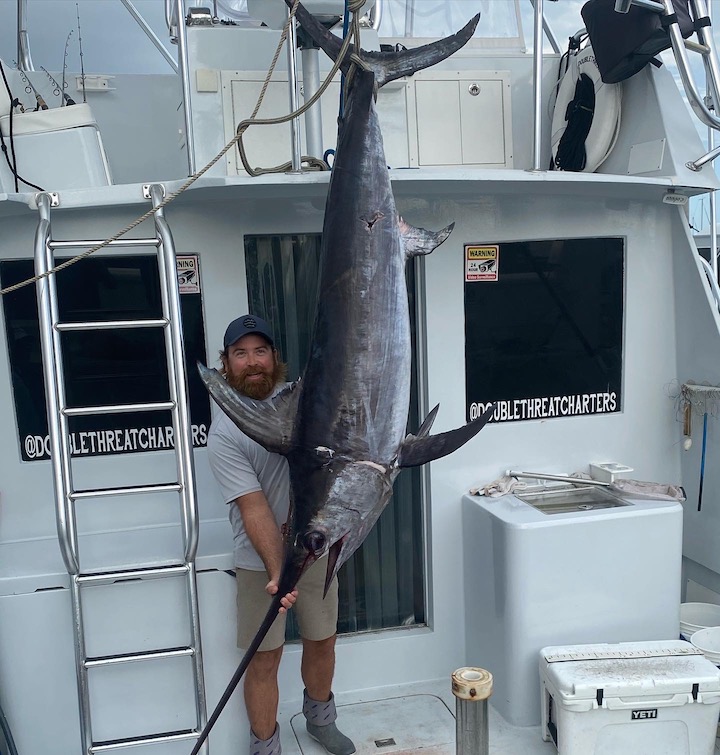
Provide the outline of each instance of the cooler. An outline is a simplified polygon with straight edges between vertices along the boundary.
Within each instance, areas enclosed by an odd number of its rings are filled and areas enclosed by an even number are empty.
[[[542,735],[545,741],[554,740],[560,755],[712,755],[714,751],[720,705],[720,671],[688,642],[676,640],[547,647],[540,651]]]

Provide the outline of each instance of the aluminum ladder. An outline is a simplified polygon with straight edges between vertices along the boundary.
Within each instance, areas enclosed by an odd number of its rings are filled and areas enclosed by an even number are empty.
[[[207,721],[195,563],[198,538],[198,522],[192,449],[192,441],[181,326],[175,251],[172,236],[161,209],[154,214],[156,236],[152,238],[117,240],[107,246],[124,248],[155,247],[157,252],[163,316],[158,319],[60,323],[55,273],[39,278],[36,282],[59,544],[70,579],[82,750],[87,755],[125,750],[130,747],[196,739]],[[163,328],[169,377],[170,400],[162,402],[118,405],[67,407],[61,335],[71,331],[98,331],[124,328]],[[165,483],[96,489],[75,490],[73,479],[69,426],[69,417],[170,410],[174,431],[177,480]],[[187,658],[192,664],[197,719],[194,728],[100,741],[93,738],[89,673],[94,669],[115,664],[151,662],[170,658]],[[169,493],[178,494],[184,558],[177,563],[137,564],[130,569],[86,572],[81,570],[75,505],[78,500]],[[182,578],[185,583],[189,612],[190,642],[184,646],[89,657],[86,651],[86,635],[81,596],[85,587],[111,585],[125,581]],[[54,251],[90,248],[103,242],[92,240],[54,240],[51,235],[50,212],[58,196],[44,193],[36,196],[40,218],[35,238],[35,275],[41,275],[54,268]],[[157,208],[163,198],[162,185],[144,186],[145,195]]]

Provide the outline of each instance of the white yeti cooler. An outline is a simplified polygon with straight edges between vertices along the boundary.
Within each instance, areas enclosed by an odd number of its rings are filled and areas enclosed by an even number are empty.
[[[720,705],[720,671],[689,643],[678,640],[548,647],[540,651],[541,707],[543,740],[554,740],[560,755],[713,755]]]

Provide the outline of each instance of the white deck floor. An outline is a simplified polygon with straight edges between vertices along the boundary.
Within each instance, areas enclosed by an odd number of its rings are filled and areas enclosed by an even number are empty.
[[[455,755],[455,700],[448,680],[391,687],[337,695],[338,725],[356,743],[357,755],[404,755],[411,752],[421,752],[425,755]],[[489,755],[551,755],[558,752],[553,743],[542,741],[540,727],[516,727],[509,724],[490,706]],[[306,733],[299,703],[281,705],[279,720],[284,755],[326,755],[325,750]],[[716,740],[715,754],[720,755],[720,740]]]

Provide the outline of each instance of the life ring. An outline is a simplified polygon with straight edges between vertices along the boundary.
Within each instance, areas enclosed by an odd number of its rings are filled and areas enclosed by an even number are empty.
[[[620,84],[607,84],[602,81],[592,48],[589,44],[576,52],[570,54],[567,70],[560,81],[553,113],[551,135],[552,169],[594,172],[608,157],[616,141],[620,123],[622,90]]]

